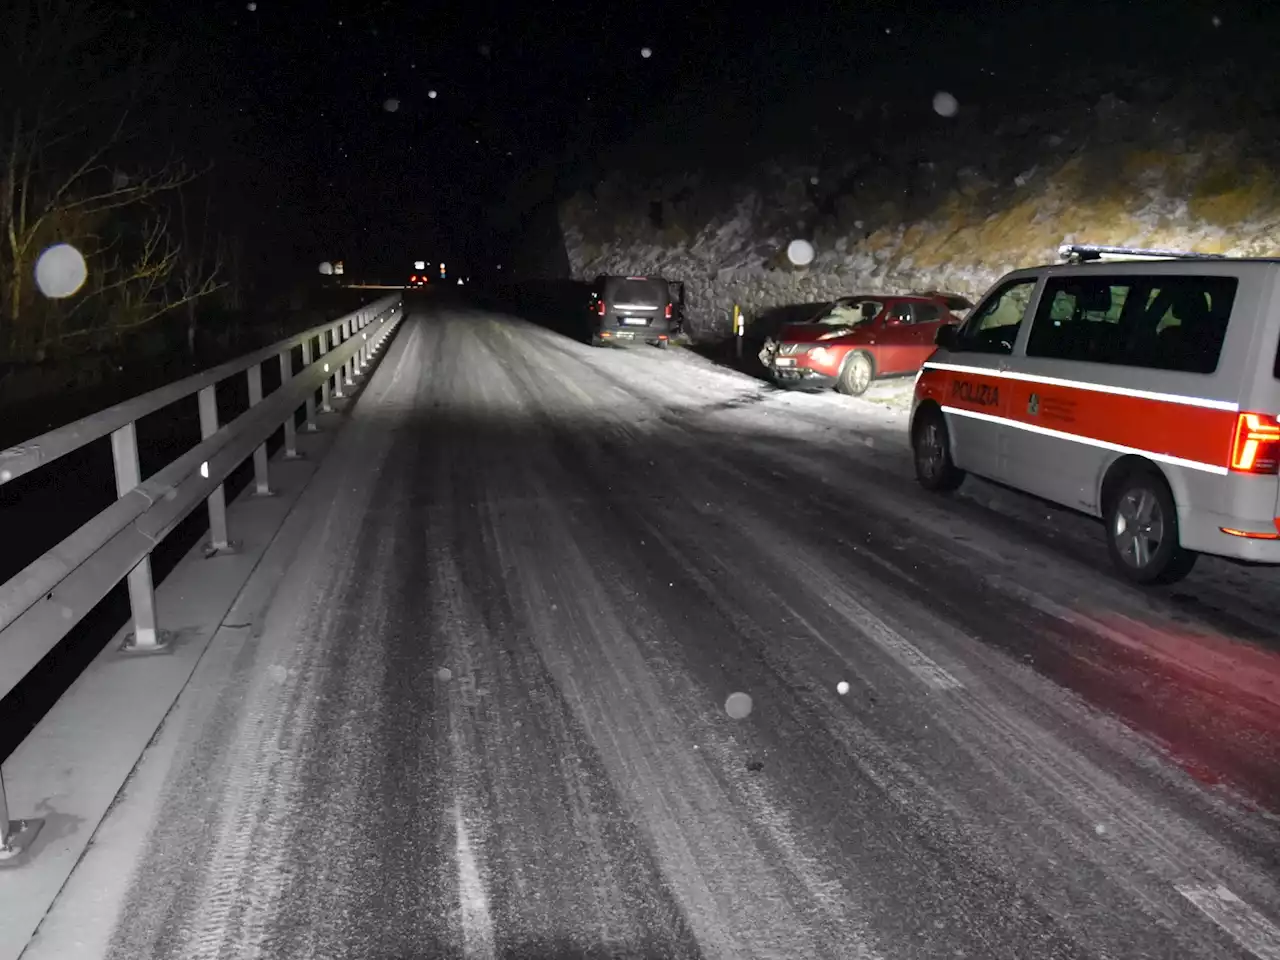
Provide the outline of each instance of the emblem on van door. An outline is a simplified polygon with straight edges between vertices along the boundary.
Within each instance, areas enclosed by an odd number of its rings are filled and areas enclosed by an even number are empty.
[[[1040,399],[1037,393],[1031,393],[1028,400],[1027,409],[1028,415],[1035,416],[1039,414],[1040,404]]]

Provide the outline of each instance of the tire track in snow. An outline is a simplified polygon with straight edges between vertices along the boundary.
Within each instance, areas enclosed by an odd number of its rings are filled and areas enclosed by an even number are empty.
[[[199,960],[230,955],[250,957],[272,954],[271,926],[287,886],[288,866],[294,851],[289,848],[287,826],[295,817],[299,801],[298,773],[307,735],[312,731],[324,670],[318,663],[323,649],[303,642],[311,636],[330,642],[343,637],[336,629],[342,610],[325,606],[319,621],[299,618],[289,632],[293,648],[283,651],[285,660],[263,665],[248,694],[249,708],[235,735],[231,765],[212,862],[199,901],[204,904],[191,923],[194,940],[191,956]],[[384,583],[360,588],[369,600],[359,626],[362,635],[378,635],[380,612],[386,609]],[[372,563],[376,569],[386,569],[395,540],[382,539]],[[334,585],[339,596],[352,590],[361,565],[347,565],[344,585]],[[280,685],[290,676],[295,684],[289,691]]]
[[[474,377],[448,400],[459,412],[481,408],[489,413],[484,435],[468,434],[450,442],[450,461],[433,465],[434,500],[441,508],[427,532],[438,633],[444,638],[453,740],[452,781],[461,806],[468,844],[486,895],[495,948],[501,955],[592,955],[603,950],[628,955],[696,956],[686,925],[588,745],[512,605],[496,542],[499,524],[493,505],[512,503],[509,491],[522,489],[523,477],[507,467],[514,460],[532,471],[550,462],[540,455],[540,420],[529,421],[531,395],[510,372],[518,365],[492,349],[505,341],[473,326],[464,331]]]
[[[733,818],[734,801],[708,768],[706,759],[688,746],[687,737],[640,654],[632,630],[610,598],[611,583],[603,582],[568,533],[575,524],[543,513],[524,518],[532,526],[524,541],[540,543],[561,560],[552,571],[517,541],[510,528],[515,516],[506,515],[502,548],[507,567],[518,574],[527,612],[543,658],[594,742],[612,778],[654,844],[665,876],[678,896],[703,951],[709,957],[830,956],[792,909],[785,883],[750,833]],[[848,943],[846,956],[874,956],[869,944]],[[544,489],[547,504],[555,504],[555,497]]]
[[[1089,801],[1096,790],[1106,797],[1108,790],[1098,790],[1098,779],[1090,777],[1097,772],[1084,766],[1076,771],[1077,777],[1061,777],[1051,768],[1040,771],[1048,788],[1064,790],[1074,798],[1078,807],[1087,808],[1094,806],[1091,811],[1095,833],[1101,823],[1123,821],[1125,812],[1141,805],[1135,797],[1130,796],[1116,802],[1091,805]],[[1017,740],[1017,749],[996,751],[1001,756],[1027,755],[1034,758],[1050,756],[1059,745],[1033,742],[1025,736],[1016,735],[1022,722],[1020,718],[1016,721],[998,714],[989,713],[982,719],[984,724],[967,737],[972,743],[974,735],[997,733],[997,740],[1002,735],[1009,740]],[[1196,852],[1163,845],[1160,832],[1144,830],[1140,819],[1131,824],[1139,834],[1145,834],[1146,854],[1164,859],[1171,868],[1165,875],[1195,875],[1200,861]],[[819,576],[820,593],[829,599],[842,592],[839,584],[820,576],[821,567],[806,563],[805,571],[809,579]],[[844,603],[844,612],[853,623],[866,625],[866,606],[857,603],[852,609]],[[760,545],[763,550],[786,541],[775,533]],[[1156,897],[1162,901],[1160,909],[1168,919],[1170,909],[1167,897]],[[901,646],[881,643],[894,652],[901,653]],[[1131,887],[1139,902],[1144,901],[1145,895]],[[980,706],[970,705],[974,712],[981,713]],[[1068,839],[1080,842],[1080,835]],[[972,638],[966,638],[973,644],[978,643]],[[1110,872],[1114,878],[1116,872],[1113,868]],[[876,639],[874,628],[870,633]]]

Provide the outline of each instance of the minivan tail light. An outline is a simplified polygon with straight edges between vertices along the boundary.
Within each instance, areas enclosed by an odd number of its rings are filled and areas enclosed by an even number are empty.
[[[673,310],[673,306],[671,303],[667,303],[665,310],[665,318],[669,320],[672,318]]]
[[[1275,416],[1263,413],[1240,412],[1237,417],[1230,467],[1234,471],[1262,475],[1275,475],[1280,473],[1280,425]]]
[[[606,304],[602,299],[598,304],[598,315],[601,317],[605,316],[606,310]]]

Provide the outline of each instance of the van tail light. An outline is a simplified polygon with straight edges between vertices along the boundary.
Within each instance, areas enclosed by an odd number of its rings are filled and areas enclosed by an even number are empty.
[[[670,302],[666,305],[665,312],[665,318],[669,320],[672,318],[673,312],[673,306]]]
[[[1237,417],[1230,466],[1233,471],[1259,475],[1275,475],[1280,473],[1280,425],[1274,415],[1262,413],[1240,412]]]
[[[606,310],[606,304],[602,299],[598,304],[598,315],[601,317],[605,316]]]

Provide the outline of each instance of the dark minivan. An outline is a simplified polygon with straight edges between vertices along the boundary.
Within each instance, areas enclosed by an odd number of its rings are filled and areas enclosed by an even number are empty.
[[[670,287],[666,279],[651,277],[600,276],[596,278],[591,295],[591,342],[598,347],[611,342],[644,342],[664,348],[668,346],[673,324],[673,307]]]

